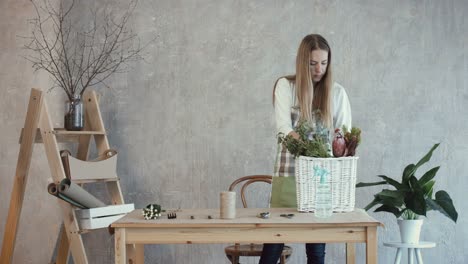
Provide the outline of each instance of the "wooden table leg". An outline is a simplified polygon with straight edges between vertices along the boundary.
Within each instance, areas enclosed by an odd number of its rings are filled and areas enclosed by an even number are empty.
[[[126,255],[129,264],[134,264],[136,260],[136,249],[134,244],[126,244]]]
[[[144,244],[140,244],[136,245],[136,263],[139,264],[144,264]]]
[[[125,237],[125,229],[123,228],[115,228],[115,238],[114,236],[115,242],[115,264],[126,264],[127,262],[126,250]]]
[[[346,243],[346,264],[355,264],[355,244],[353,243]]]
[[[373,226],[374,227],[371,226],[367,227],[366,242],[366,254],[367,264],[377,264],[377,232],[376,234],[377,227]]]
[[[127,258],[129,263],[132,264],[143,264],[144,262],[144,245],[142,244],[127,244],[126,246]]]

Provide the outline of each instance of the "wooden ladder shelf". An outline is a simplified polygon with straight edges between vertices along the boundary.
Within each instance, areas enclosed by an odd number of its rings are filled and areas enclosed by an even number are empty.
[[[101,114],[96,93],[88,90],[84,95],[85,123],[84,131],[68,131],[61,129],[54,129],[51,120],[43,91],[32,88],[25,123],[20,138],[20,148],[7,219],[0,258],[0,264],[9,264],[12,260],[20,216],[23,203],[34,144],[39,142],[44,144],[49,166],[54,182],[59,182],[67,177],[62,163],[58,143],[63,142],[76,142],[78,145],[76,157],[81,160],[88,160],[88,154],[91,140],[93,136],[99,156],[110,149]],[[58,250],[55,263],[67,263],[70,250],[75,263],[88,263],[81,234],[87,230],[80,230],[74,208],[68,203],[58,200],[63,214],[64,224],[60,233]],[[112,204],[123,204],[124,202],[118,178],[117,180],[105,182],[109,191]]]

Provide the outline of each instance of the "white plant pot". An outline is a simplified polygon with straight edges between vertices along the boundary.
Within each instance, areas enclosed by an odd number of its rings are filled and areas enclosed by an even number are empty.
[[[423,222],[423,219],[419,219],[417,220],[398,220],[398,224],[400,229],[401,242],[406,243],[416,244],[419,243],[420,233]]]

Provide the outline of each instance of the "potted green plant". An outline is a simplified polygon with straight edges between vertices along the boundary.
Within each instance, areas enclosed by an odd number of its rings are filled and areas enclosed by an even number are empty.
[[[355,187],[364,187],[380,185],[391,185],[395,189],[384,189],[374,195],[374,199],[363,209],[368,210],[380,204],[373,212],[388,212],[394,214],[399,223],[402,242],[407,243],[417,243],[419,240],[419,235],[422,222],[421,216],[426,216],[427,212],[431,210],[439,211],[453,221],[457,222],[458,214],[448,193],[443,190],[439,190],[433,196],[435,182],[434,178],[441,166],[437,166],[424,173],[421,177],[417,178],[416,173],[419,167],[429,161],[433,152],[440,144],[435,144],[424,157],[415,164],[408,164],[403,171],[402,177],[400,182],[384,175],[378,175],[383,181],[368,183],[358,183]],[[413,232],[413,238],[405,231]],[[408,225],[414,225],[414,227],[408,227]]]

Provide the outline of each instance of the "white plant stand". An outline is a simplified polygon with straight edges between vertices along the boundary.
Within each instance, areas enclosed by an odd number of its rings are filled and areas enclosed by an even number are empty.
[[[408,262],[409,264],[413,264],[413,259],[415,254],[416,255],[416,259],[418,264],[423,264],[422,256],[421,253],[420,249],[425,248],[433,248],[437,245],[436,244],[435,242],[421,241],[419,243],[411,244],[413,243],[391,242],[385,242],[384,244],[385,246],[397,248],[397,250],[394,264],[400,264],[403,249],[408,249]]]

